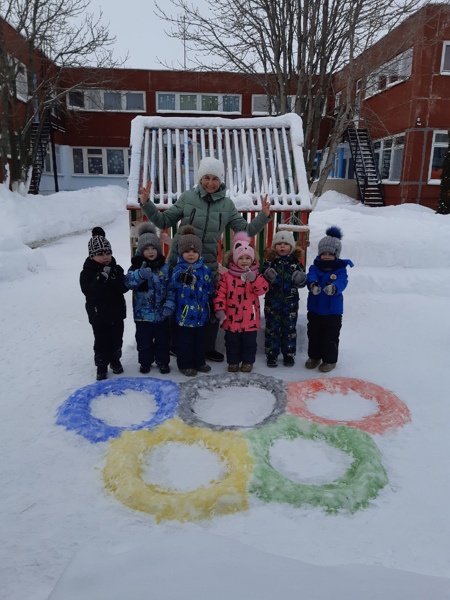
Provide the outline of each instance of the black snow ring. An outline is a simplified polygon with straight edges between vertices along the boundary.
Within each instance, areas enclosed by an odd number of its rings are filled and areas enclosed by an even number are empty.
[[[176,414],[187,424],[202,427],[206,427],[217,431],[236,430],[262,427],[277,420],[284,413],[287,402],[287,390],[285,382],[271,377],[258,374],[226,374],[204,376],[179,384],[180,392],[180,399]],[[249,386],[258,387],[273,394],[274,399],[273,410],[261,422],[249,425],[224,425],[212,424],[201,419],[195,412],[195,405],[200,390],[207,390],[213,392],[220,388],[241,387]]]

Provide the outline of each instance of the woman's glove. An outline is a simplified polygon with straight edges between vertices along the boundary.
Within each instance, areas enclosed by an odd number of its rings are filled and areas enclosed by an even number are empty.
[[[256,277],[256,273],[250,270],[249,266],[245,267],[245,272],[242,276],[241,274],[241,279],[245,282],[251,282],[255,281]]]
[[[152,269],[148,267],[147,268],[147,263],[144,261],[141,266],[139,270],[139,275],[141,279],[145,279],[149,280],[152,279],[152,274],[153,276]]]
[[[297,288],[303,287],[306,283],[306,275],[302,270],[298,270],[293,273],[293,274],[291,279],[294,286],[299,287]]]
[[[335,285],[333,284],[327,284],[324,288],[324,290],[323,290],[327,295],[331,296],[336,294],[337,289]]]
[[[215,316],[219,322],[219,326],[221,326],[225,320],[226,318],[226,314],[224,310],[219,310],[215,312]]]
[[[268,268],[263,274],[264,277],[269,284],[273,282],[275,279],[277,274],[275,269],[271,268]]]
[[[319,282],[312,282],[310,285],[310,291],[313,295],[317,295],[320,294],[321,290],[321,288],[318,283]]]

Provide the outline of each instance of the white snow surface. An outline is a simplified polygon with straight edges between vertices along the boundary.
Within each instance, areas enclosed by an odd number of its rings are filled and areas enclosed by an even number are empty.
[[[339,225],[344,232],[342,256],[356,263],[350,271],[337,369],[327,376],[306,370],[306,290],[301,290],[296,367],[266,368],[261,330],[254,372],[293,383],[314,378],[351,377],[371,382],[390,390],[410,408],[411,422],[398,430],[371,436],[380,451],[389,482],[365,510],[328,516],[322,508],[263,502],[250,494],[248,511],[187,523],[156,521],[151,515],[127,508],[105,491],[101,475],[109,443],[94,443],[55,424],[55,411],[71,394],[94,381],[93,340],[78,282],[92,226],[103,225],[117,261],[127,270],[130,260],[126,191],[116,186],[45,196],[17,196],[0,185],[0,303],[1,307],[0,432],[3,448],[0,476],[0,599],[5,600],[102,600],[158,598],[263,600],[274,598],[315,600],[328,599],[442,600],[450,598],[449,458],[450,454],[448,378],[450,339],[450,218],[416,205],[370,209],[334,192],[325,193],[310,217],[311,235],[308,264],[314,259],[318,242],[329,225]],[[282,473],[297,482],[322,484],[339,476],[348,467],[348,456],[322,442],[281,440],[272,446],[271,460]],[[193,445],[187,453],[175,443],[158,447],[146,476],[161,486],[191,489],[221,477],[221,467],[207,449]],[[126,426],[145,421],[154,410],[153,399],[135,391],[123,396],[100,396],[94,405],[96,414],[110,424]],[[356,395],[321,395],[307,404],[310,411],[334,420],[360,419],[376,411],[371,402]],[[241,420],[240,426],[269,411],[258,403],[258,394],[249,389],[245,411],[221,389],[217,414],[210,408],[209,418],[217,424]],[[124,377],[139,377],[130,294],[126,295],[128,306],[123,353]],[[172,359],[172,372],[164,377],[152,368],[150,377],[185,382]],[[225,363],[211,363],[213,375],[227,372]]]

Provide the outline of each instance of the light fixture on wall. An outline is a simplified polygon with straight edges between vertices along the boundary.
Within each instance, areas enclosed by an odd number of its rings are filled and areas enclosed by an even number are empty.
[[[421,127],[422,126],[421,122],[421,118],[419,117],[417,117],[416,121],[416,125],[417,127]]]

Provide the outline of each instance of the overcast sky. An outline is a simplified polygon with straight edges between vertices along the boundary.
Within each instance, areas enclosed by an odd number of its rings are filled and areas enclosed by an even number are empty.
[[[174,68],[183,68],[184,62],[184,53],[182,43],[169,37],[164,33],[164,29],[169,29],[169,25],[158,18],[154,13],[154,0],[126,0],[122,2],[91,0],[90,12],[98,13],[100,5],[103,13],[102,23],[105,25],[109,23],[110,34],[116,37],[115,58],[123,57],[129,52],[129,59],[125,66],[129,68],[154,69],[165,69],[160,63],[165,61]],[[167,6],[169,11],[170,6],[167,0],[161,0],[160,4]],[[193,4],[201,4],[202,0],[198,0]],[[187,55],[187,65],[189,68],[189,55]]]

